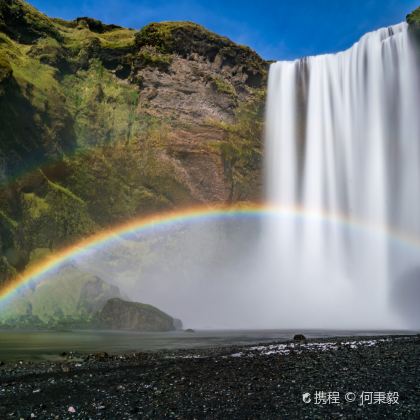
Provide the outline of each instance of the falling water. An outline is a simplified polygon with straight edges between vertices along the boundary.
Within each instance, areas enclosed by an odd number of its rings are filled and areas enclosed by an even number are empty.
[[[265,248],[272,277],[281,287],[278,306],[284,306],[283,317],[290,324],[324,327],[328,326],[387,327],[403,325],[392,302],[395,286],[405,273],[420,266],[420,260],[403,260],[390,250],[389,235],[366,234],[376,228],[389,227],[415,235],[420,235],[420,106],[419,71],[416,45],[406,24],[404,23],[367,34],[351,48],[343,52],[274,63],[270,68],[268,90],[266,144],[267,199],[276,205],[302,208],[319,216],[306,216],[287,222],[273,218],[267,222]],[[417,294],[420,288],[417,280]]]

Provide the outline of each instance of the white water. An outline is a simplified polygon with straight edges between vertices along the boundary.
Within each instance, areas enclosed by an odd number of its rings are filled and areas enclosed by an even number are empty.
[[[309,57],[293,61],[281,61],[271,65],[269,75],[266,129],[266,180],[268,200],[277,205],[289,207],[298,206],[308,211],[343,215],[364,225],[356,228],[344,223],[307,216],[286,222],[276,218],[268,220],[265,232],[264,252],[268,257],[267,265],[273,288],[281,296],[266,304],[271,306],[278,302],[280,324],[331,327],[393,327],[409,326],[399,316],[393,301],[393,294],[405,273],[420,266],[420,261],[395,257],[390,249],[389,235],[374,234],[374,227],[391,226],[412,235],[420,234],[420,89],[416,47],[408,32],[406,23],[367,34],[349,50],[340,53]]]

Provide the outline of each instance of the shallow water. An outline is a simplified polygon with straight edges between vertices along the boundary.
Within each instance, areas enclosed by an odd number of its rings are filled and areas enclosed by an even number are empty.
[[[286,341],[292,339],[297,332],[302,333],[309,338],[321,338],[337,336],[361,336],[405,334],[410,333],[406,331],[374,331],[314,330],[217,330],[204,330],[188,333],[183,331],[148,333],[117,331],[96,331],[77,330],[73,331],[0,331],[0,361],[56,359],[63,352],[96,352],[105,351],[109,353],[118,353],[136,351],[149,351],[183,349],[205,347],[253,344],[274,341]]]

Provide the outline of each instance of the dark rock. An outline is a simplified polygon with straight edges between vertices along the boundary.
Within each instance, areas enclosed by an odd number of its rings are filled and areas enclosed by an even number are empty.
[[[190,328],[183,330],[188,333],[195,333],[195,330]]]
[[[296,334],[295,336],[294,334],[293,340],[296,341],[302,341],[306,340],[306,337],[302,334]]]
[[[92,358],[96,360],[103,361],[109,358],[109,356],[107,352],[98,352],[94,354],[93,353]]]
[[[93,32],[99,33],[103,33],[117,29],[121,29],[121,26],[116,25],[112,24],[105,24],[99,20],[87,17],[79,17],[75,19],[75,23],[78,25],[87,27],[87,28]]]
[[[146,331],[168,331],[175,330],[174,319],[154,306],[137,302],[129,302],[118,298],[114,298],[107,301],[105,305],[98,315],[99,322],[102,328],[129,330]]]
[[[245,83],[253,87],[260,87],[264,81],[266,74],[266,64],[256,53],[249,48],[238,45],[227,38],[218,35],[207,30],[203,27],[197,24],[190,22],[163,22],[149,24],[140,30],[136,35],[136,46],[140,48],[147,45],[152,46],[164,53],[176,54],[184,58],[191,58],[197,55],[202,57],[210,62],[216,62],[219,68],[236,68],[245,74]]]

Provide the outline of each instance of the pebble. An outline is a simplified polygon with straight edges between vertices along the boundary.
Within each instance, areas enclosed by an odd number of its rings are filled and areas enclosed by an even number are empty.
[[[38,418],[108,418],[112,419],[139,418],[145,419],[166,418],[235,418],[254,419],[291,418],[420,418],[420,394],[415,392],[420,374],[420,336],[399,337],[356,337],[329,339],[308,339],[304,342],[275,343],[250,346],[223,347],[194,350],[167,351],[116,355],[101,353],[87,356],[78,354],[72,356],[84,359],[83,369],[77,370],[78,378],[63,362],[11,363],[0,368],[1,418],[30,418],[32,413]],[[360,407],[356,404],[346,403],[336,406],[305,404],[302,400],[303,393],[309,393],[313,396],[316,391],[340,391],[343,399],[345,391],[392,391],[400,393],[400,405],[366,406]],[[77,409],[70,402],[77,402]]]

